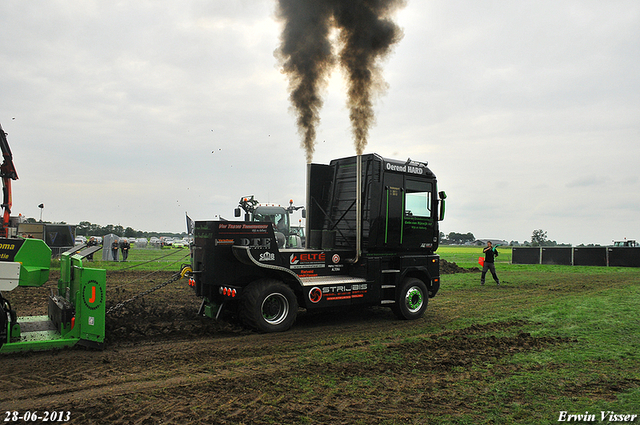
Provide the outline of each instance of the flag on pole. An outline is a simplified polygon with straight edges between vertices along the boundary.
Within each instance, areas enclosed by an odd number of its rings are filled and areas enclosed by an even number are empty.
[[[185,213],[186,216],[187,232],[189,235],[193,235],[194,229],[194,223],[192,219]]]

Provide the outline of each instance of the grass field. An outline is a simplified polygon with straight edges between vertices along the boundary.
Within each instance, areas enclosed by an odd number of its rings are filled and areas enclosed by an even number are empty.
[[[473,368],[481,376],[490,377],[479,381],[470,378],[462,391],[477,391],[477,415],[451,415],[451,423],[557,423],[563,410],[571,414],[595,414],[598,424],[601,420],[601,411],[614,411],[618,413],[640,414],[640,269],[634,268],[558,266],[544,265],[511,265],[511,248],[501,247],[496,267],[503,286],[497,287],[489,277],[486,287],[480,287],[478,273],[447,275],[442,277],[442,290],[432,303],[450,311],[451,325],[462,327],[491,322],[524,321],[531,335],[541,337],[560,337],[572,342],[494,362],[489,359]],[[464,267],[478,266],[477,260],[481,253],[481,247],[445,247],[438,250],[441,257]],[[490,371],[496,368],[508,370],[514,367],[517,373],[494,374]],[[636,416],[634,423],[640,423],[640,416]]]
[[[478,266],[478,257],[485,257],[482,251],[484,247],[480,246],[463,246],[441,245],[438,249],[438,254],[444,259],[448,261],[457,263],[460,267],[468,268]],[[512,249],[508,246],[499,246],[497,249],[499,253],[498,257],[496,259],[496,264],[509,264],[511,261]]]
[[[149,248],[132,248],[129,255],[127,262],[101,261],[102,255],[102,251],[98,251],[94,256],[95,261],[91,263],[91,267],[102,268],[109,270],[115,270],[133,268],[140,270],[155,270],[159,267],[166,267],[170,264],[177,264],[178,269],[181,262],[188,262],[189,258],[189,249],[165,248],[166,249]],[[448,261],[457,263],[459,266],[467,268],[478,266],[478,257],[483,256],[482,247],[462,246],[440,246],[438,253],[444,259]],[[511,263],[511,247],[497,247],[500,253],[496,261],[498,265]],[[55,268],[59,263],[54,263]]]
[[[189,263],[189,248],[166,248],[162,249],[156,248],[134,248],[130,249],[130,253],[126,262],[102,261],[102,250],[95,253],[93,262],[89,262],[86,258],[83,262],[84,267],[101,268],[109,271],[130,269],[155,271],[161,269],[179,271],[181,263]],[[59,268],[59,261],[54,260],[51,267]],[[121,253],[119,252],[119,258],[121,258]]]
[[[600,413],[640,414],[640,268],[554,266],[548,265],[511,265],[511,249],[501,246],[496,269],[503,284],[498,288],[489,277],[485,286],[480,286],[478,273],[443,274],[441,290],[430,302],[426,316],[411,326],[398,326],[392,331],[371,332],[360,342],[336,324],[331,341],[310,342],[297,358],[295,370],[319,370],[323,373],[307,373],[286,383],[302,405],[313,399],[354,400],[390,387],[398,389],[398,403],[407,403],[411,418],[383,419],[375,423],[393,424],[416,423],[461,424],[556,424],[564,415],[594,415],[595,420],[570,421],[574,423],[609,423]],[[111,270],[139,265],[150,270],[164,266],[177,271],[181,262],[188,261],[187,250],[132,249],[129,263],[93,263]],[[477,266],[481,247],[443,247],[438,251],[442,258],[466,268]],[[265,391],[265,399],[279,405],[278,392]],[[640,423],[638,415],[632,423]],[[443,349],[447,340],[452,344]],[[381,372],[368,374],[365,370]]]
[[[557,336],[571,339],[575,342],[541,351],[514,356],[508,360],[498,362],[501,367],[517,366],[518,373],[501,377],[493,375],[479,387],[496,397],[493,404],[487,396],[480,400],[479,411],[494,405],[487,414],[503,424],[506,411],[518,423],[530,416],[526,423],[536,423],[535,417],[553,422],[549,412],[566,411],[581,414],[586,411],[597,412],[613,410],[617,412],[640,413],[640,273],[638,269],[572,267],[568,266],[534,266],[498,265],[498,272],[504,287],[478,287],[478,274],[461,274],[442,277],[444,303],[460,304],[453,322],[460,326],[497,321],[523,320],[527,322],[529,331],[534,336]],[[513,394],[525,395],[518,403],[511,403]],[[479,370],[486,370],[494,366],[478,365]]]

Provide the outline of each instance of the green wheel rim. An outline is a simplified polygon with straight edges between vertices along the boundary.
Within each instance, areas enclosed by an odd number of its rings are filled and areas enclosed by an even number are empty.
[[[405,300],[405,304],[407,308],[410,313],[416,313],[422,308],[424,301],[422,292],[418,286],[412,286],[406,293]]]

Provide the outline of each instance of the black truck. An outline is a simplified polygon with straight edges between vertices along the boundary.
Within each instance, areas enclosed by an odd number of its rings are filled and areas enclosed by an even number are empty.
[[[264,332],[286,331],[295,322],[299,307],[310,310],[340,308],[353,305],[389,306],[400,319],[416,319],[424,315],[429,299],[437,294],[440,284],[438,246],[439,238],[438,221],[444,218],[445,192],[437,192],[436,177],[425,163],[410,160],[400,161],[385,159],[375,153],[333,160],[328,164],[309,164],[307,170],[307,189],[306,248],[281,249],[276,242],[278,229],[272,223],[249,221],[196,221],[195,226],[190,285],[203,300],[199,313],[216,319],[223,310],[235,311],[246,325]]]

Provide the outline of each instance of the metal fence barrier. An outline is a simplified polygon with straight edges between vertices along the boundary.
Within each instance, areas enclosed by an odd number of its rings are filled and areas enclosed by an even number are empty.
[[[542,247],[542,258],[541,260],[542,264],[568,265],[572,265],[573,257],[573,251],[572,247],[562,247],[554,248]]]
[[[550,264],[565,265],[598,266],[640,267],[640,247],[512,247],[512,264]]]

